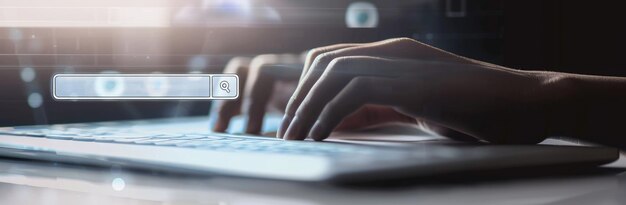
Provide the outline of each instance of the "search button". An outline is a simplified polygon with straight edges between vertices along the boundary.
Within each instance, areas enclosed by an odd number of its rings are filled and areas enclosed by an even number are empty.
[[[222,90],[228,92],[226,93],[230,93],[230,88],[229,90],[230,85],[229,85],[228,81],[220,81],[220,87]]]
[[[236,75],[216,75],[212,76],[212,97],[215,99],[234,99],[238,98],[238,79]]]

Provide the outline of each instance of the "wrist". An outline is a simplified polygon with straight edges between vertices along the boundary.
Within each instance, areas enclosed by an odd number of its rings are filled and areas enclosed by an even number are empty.
[[[580,79],[574,75],[565,73],[551,72],[544,72],[540,74],[541,76],[541,87],[543,98],[541,98],[544,103],[544,111],[543,116],[546,123],[546,136],[561,136],[574,137],[585,131],[586,129],[582,119],[585,119],[586,111],[584,98],[580,97],[586,95],[581,87]]]

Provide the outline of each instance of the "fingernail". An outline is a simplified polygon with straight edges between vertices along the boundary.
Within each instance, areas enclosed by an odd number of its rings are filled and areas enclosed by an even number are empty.
[[[296,139],[297,136],[295,136],[299,133],[300,127],[300,120],[298,117],[294,117],[296,118],[293,118],[283,137],[283,139],[290,140]]]

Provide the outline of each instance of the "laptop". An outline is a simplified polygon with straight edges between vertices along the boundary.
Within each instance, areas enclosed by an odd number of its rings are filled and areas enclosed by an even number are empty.
[[[208,120],[204,117],[186,117],[182,118],[49,125],[21,126],[0,128],[0,156],[6,157],[100,166],[118,166],[143,170],[153,170],[176,173],[241,177],[314,182],[357,182],[415,177],[427,177],[462,173],[527,168],[544,169],[548,167],[586,167],[602,165],[616,160],[619,155],[618,149],[603,147],[548,145],[504,145],[441,143],[426,140],[422,143],[408,143],[403,146],[382,145],[374,143],[350,143],[350,139],[325,142],[303,141],[284,141],[273,137],[215,133],[208,131]]]

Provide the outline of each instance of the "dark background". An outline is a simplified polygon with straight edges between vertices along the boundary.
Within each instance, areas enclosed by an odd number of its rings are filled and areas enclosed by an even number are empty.
[[[369,42],[395,37],[409,37],[465,56],[514,68],[534,70],[549,70],[589,74],[626,76],[625,62],[621,56],[626,45],[623,31],[626,26],[621,7],[612,1],[501,0],[467,0],[464,15],[449,15],[462,9],[462,0],[416,0],[394,1],[384,0],[370,1],[379,8],[380,20],[378,27],[365,29],[347,28],[344,19],[346,8],[352,1],[340,0],[308,0],[288,1],[259,1],[259,5],[275,8],[282,18],[281,22],[265,22],[249,25],[207,23],[202,19],[211,17],[199,15],[194,20],[179,22],[170,28],[0,28],[0,126],[58,123],[198,115],[207,115],[211,103],[206,101],[130,102],[58,102],[51,99],[49,81],[52,73],[95,73],[112,70],[124,73],[186,73],[192,71],[207,73],[220,72],[229,59],[235,56],[252,56],[264,53],[299,53],[314,47],[343,42]],[[45,101],[41,107],[31,108],[27,102],[28,95],[35,92],[41,93]],[[33,67],[37,73],[35,81],[26,83],[21,80],[20,71],[25,67]],[[173,7],[195,7],[197,1],[178,1]],[[18,40],[12,39],[17,34],[22,37]]]

